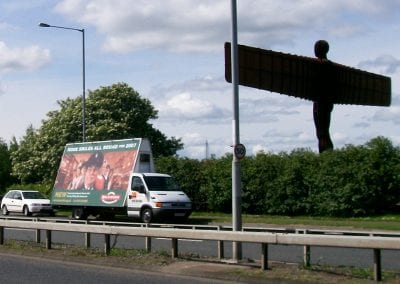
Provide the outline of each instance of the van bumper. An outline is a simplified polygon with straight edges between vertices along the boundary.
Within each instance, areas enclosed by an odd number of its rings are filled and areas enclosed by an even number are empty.
[[[153,216],[156,218],[162,218],[160,219],[169,218],[187,218],[191,215],[192,211],[192,209],[172,209],[158,208],[154,208],[153,211]]]

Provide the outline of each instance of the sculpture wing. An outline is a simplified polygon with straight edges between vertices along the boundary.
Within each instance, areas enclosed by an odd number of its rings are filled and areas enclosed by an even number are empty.
[[[238,45],[239,69],[239,84],[246,86],[270,91],[313,101],[320,101],[327,100],[337,104],[348,104],[382,106],[389,106],[391,102],[391,79],[388,77],[364,71],[328,61],[322,61],[318,59],[288,54],[241,45]],[[231,47],[230,43],[225,43],[225,79],[231,83]]]

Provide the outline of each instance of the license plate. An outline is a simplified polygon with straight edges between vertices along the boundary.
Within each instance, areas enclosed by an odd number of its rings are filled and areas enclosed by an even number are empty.
[[[185,213],[175,213],[174,216],[177,217],[184,217],[185,215]]]

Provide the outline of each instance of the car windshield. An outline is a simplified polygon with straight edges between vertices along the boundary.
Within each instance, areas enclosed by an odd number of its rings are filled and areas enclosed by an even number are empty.
[[[39,192],[24,192],[22,193],[25,200],[26,199],[46,199],[46,197],[45,197]]]
[[[177,184],[172,177],[156,176],[144,176],[144,179],[150,191],[179,191],[181,190],[179,186]]]

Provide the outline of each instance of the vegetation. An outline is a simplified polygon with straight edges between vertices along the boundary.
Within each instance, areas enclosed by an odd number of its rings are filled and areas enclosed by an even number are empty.
[[[309,150],[299,149],[289,153],[260,153],[255,156],[245,158],[241,164],[242,180],[242,211],[246,214],[302,216],[302,215],[347,217],[366,216],[393,212],[399,209],[400,195],[400,149],[393,146],[390,140],[382,137],[377,137],[364,145],[358,146],[349,145],[341,149],[317,154]],[[219,159],[203,161],[196,161],[169,157],[157,159],[157,167],[159,171],[169,173],[176,177],[192,198],[200,211],[206,211],[231,213],[231,167],[232,157],[228,155]]]
[[[10,176],[11,170],[11,162],[10,153],[7,145],[1,138],[0,141],[0,189],[5,188],[11,183],[11,174]]]

